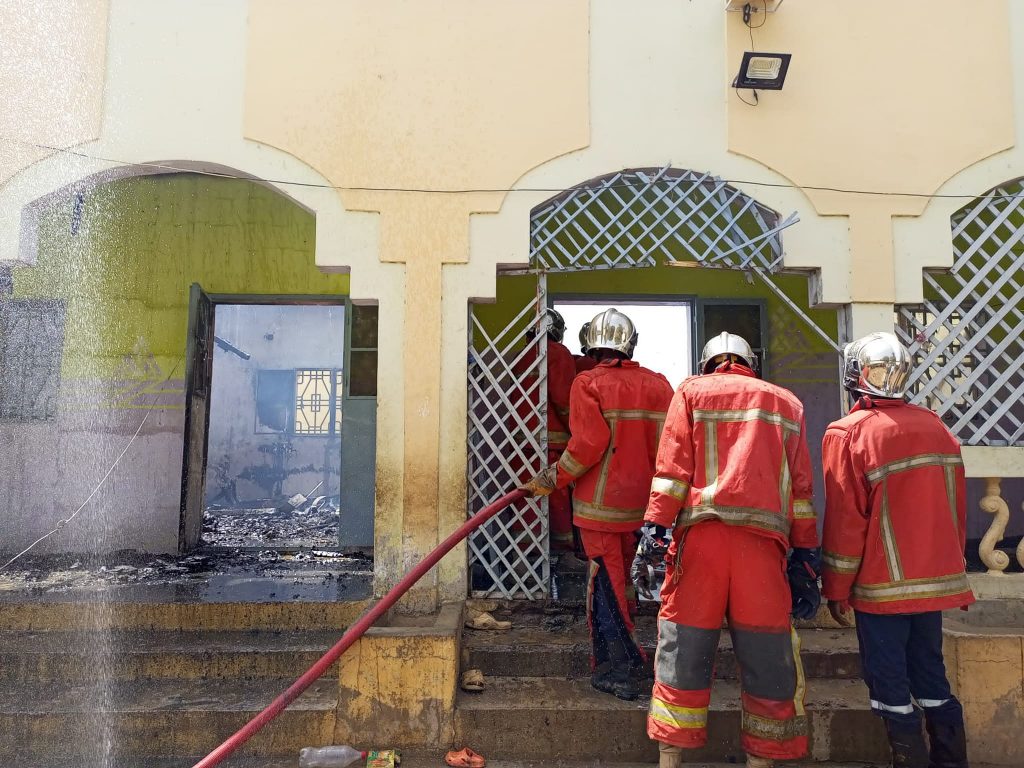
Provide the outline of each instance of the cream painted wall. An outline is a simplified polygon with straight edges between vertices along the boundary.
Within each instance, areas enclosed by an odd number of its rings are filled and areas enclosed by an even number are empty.
[[[956,0],[862,0],[853,7],[841,0],[792,0],[777,13],[755,20],[754,49],[794,53],[784,91],[762,93],[759,106],[751,107],[732,97],[729,101],[729,143],[732,150],[757,159],[799,185],[885,192],[931,193],[959,171],[1014,144],[1009,8],[1006,0],[979,0],[967,4]],[[852,256],[849,291],[853,301],[891,303],[896,299],[891,217],[917,216],[925,209],[927,198],[808,191],[819,213],[849,216]],[[743,51],[750,49],[750,34],[740,14],[729,14],[727,57],[737,67]]]
[[[3,31],[3,53],[0,57],[0,92],[3,106],[0,110],[0,186],[19,171],[53,154],[47,147],[65,149],[96,139],[100,131],[105,62],[108,12],[108,0],[0,0],[0,27]]]
[[[78,145],[76,151],[108,160],[93,159],[59,153],[29,166],[10,182],[0,186],[0,261],[31,260],[32,231],[20,240],[21,221],[31,224],[33,202],[94,176],[100,180],[119,175],[158,172],[152,168],[125,168],[123,161],[138,163],[168,162],[191,167],[231,169],[261,179],[282,179],[305,184],[327,184],[326,179],[294,156],[244,139],[241,132],[245,86],[246,15],[244,3],[207,3],[200,0],[183,0],[172,4],[151,0],[108,0],[110,9],[106,35],[105,83],[102,88],[102,129],[97,140]],[[317,213],[317,255],[344,253],[344,263],[352,265],[376,259],[376,218],[367,214],[346,213],[333,190],[283,184],[278,189]],[[82,47],[93,51],[104,26],[86,25],[73,31],[95,41]],[[0,10],[19,16],[27,5],[10,0]],[[0,81],[0,103],[7,104],[11,90],[6,81]],[[84,131],[92,123],[73,120],[69,127]],[[99,7],[105,3],[83,1],[83,5]],[[73,59],[65,64],[70,68],[79,62]]]

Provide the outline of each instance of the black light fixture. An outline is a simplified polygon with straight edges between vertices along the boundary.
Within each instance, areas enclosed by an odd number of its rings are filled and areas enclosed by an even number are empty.
[[[765,90],[781,90],[787,74],[792,54],[784,53],[769,53],[748,51],[743,54],[740,70],[732,84],[734,88]]]

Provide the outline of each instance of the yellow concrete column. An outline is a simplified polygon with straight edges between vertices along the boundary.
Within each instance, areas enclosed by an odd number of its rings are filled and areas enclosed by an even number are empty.
[[[381,261],[405,263],[402,345],[402,365],[405,375],[403,413],[403,483],[401,499],[401,552],[402,573],[421,561],[447,532],[440,529],[440,453],[442,360],[442,308],[443,296],[442,272],[444,263],[465,263],[468,258],[468,220],[466,198],[437,195],[395,196],[383,207],[389,212],[381,218]],[[436,576],[430,575],[417,584],[403,604],[407,610],[432,610],[438,599]],[[382,573],[376,588],[379,594],[397,580],[401,572]],[[378,537],[378,548],[394,547],[395,537]]]
[[[380,359],[389,361],[379,371],[375,591],[380,594],[423,558],[465,513],[464,499],[465,438],[465,400],[449,394],[466,388],[464,323],[443,320],[455,305],[464,313],[469,288],[445,283],[445,266],[467,263],[469,222],[471,214],[498,212],[506,195],[462,190],[505,190],[531,168],[589,143],[589,3],[585,0],[524,0],[506,5],[465,0],[383,0],[378,2],[299,0],[285,5],[274,0],[250,0],[249,8],[245,136],[302,158],[337,184],[345,209],[380,213],[379,262],[349,260],[343,243],[331,254],[316,253],[320,267],[352,267],[353,297],[381,300]],[[437,574],[425,578],[404,605],[416,611],[434,608],[439,594]],[[465,559],[456,567],[446,562],[440,593],[449,597],[465,594]],[[474,254],[474,263],[493,275],[502,250]],[[392,265],[404,264],[404,288],[395,284]]]

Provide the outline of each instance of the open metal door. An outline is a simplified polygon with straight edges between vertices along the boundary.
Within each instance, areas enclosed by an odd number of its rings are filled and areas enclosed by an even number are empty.
[[[199,284],[191,284],[186,355],[186,403],[184,433],[181,515],[179,533],[179,551],[184,552],[194,548],[200,543],[205,502],[208,433],[213,360],[214,304]]]

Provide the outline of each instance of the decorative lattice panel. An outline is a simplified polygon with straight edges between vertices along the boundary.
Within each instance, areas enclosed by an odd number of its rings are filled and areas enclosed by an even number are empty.
[[[697,262],[706,266],[740,269],[755,267],[774,272],[782,267],[781,230],[798,220],[794,214],[781,223],[776,213],[715,176],[666,166],[660,169],[632,169],[606,175],[572,188],[535,208],[531,217],[531,252],[534,266],[550,271],[571,271],[654,265],[659,260]]]
[[[489,307],[471,306],[469,351],[468,504],[471,516],[540,470],[546,462],[546,358],[545,334],[537,333],[545,302],[542,276],[535,296],[518,311],[514,319],[494,334],[477,315]],[[469,538],[472,590],[475,596],[501,596],[509,598],[539,598],[547,595],[550,576],[547,503],[530,498],[500,513]]]
[[[0,419],[14,421],[48,421],[56,418],[59,407],[62,356],[64,340],[65,307],[62,301],[49,299],[10,299],[0,296]]]
[[[897,333],[910,348],[916,361],[912,377],[912,401],[936,410],[964,444],[998,446],[1024,444],[1024,248],[1024,184],[1018,181],[994,189],[952,216],[954,263],[949,270],[927,270],[924,275],[925,304],[898,307]]]

